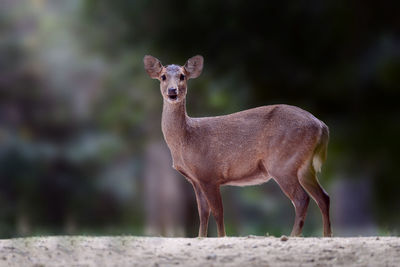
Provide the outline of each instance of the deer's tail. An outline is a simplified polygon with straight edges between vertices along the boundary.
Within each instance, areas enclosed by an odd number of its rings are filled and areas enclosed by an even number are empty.
[[[322,122],[321,134],[318,142],[314,152],[312,163],[314,169],[316,173],[321,171],[322,164],[324,163],[327,157],[327,151],[329,139],[329,130],[327,126]]]

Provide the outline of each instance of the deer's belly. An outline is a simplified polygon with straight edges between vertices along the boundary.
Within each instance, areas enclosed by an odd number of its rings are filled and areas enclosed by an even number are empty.
[[[217,180],[217,184],[224,185],[245,186],[262,184],[266,182],[271,178],[264,166],[261,159],[248,156],[249,153],[226,152],[221,149],[216,151],[223,151],[218,153],[212,153],[208,152],[202,153],[202,149],[198,149],[182,154],[172,152],[174,168],[184,173],[184,176],[194,179],[206,182],[213,180]],[[251,151],[252,156],[257,153],[255,151]]]
[[[220,184],[227,185],[243,186],[256,185],[261,184],[267,182],[271,178],[267,171],[264,167],[261,160],[257,164],[253,164],[243,165],[239,164],[235,165],[222,166],[222,170],[221,174],[222,178],[222,183]]]
[[[268,177],[262,174],[258,174],[260,175],[256,175],[245,177],[240,179],[230,180],[222,184],[223,185],[243,186],[245,186],[258,185],[267,182],[272,177]]]

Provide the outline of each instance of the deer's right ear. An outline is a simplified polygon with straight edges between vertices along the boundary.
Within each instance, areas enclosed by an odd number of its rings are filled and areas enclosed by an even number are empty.
[[[144,67],[146,71],[151,78],[156,79],[158,78],[161,72],[163,67],[161,63],[158,59],[154,57],[149,55],[145,55],[144,60]]]

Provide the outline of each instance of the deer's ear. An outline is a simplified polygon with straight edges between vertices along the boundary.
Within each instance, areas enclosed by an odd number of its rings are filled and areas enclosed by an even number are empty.
[[[154,57],[149,55],[145,55],[144,60],[144,67],[146,71],[151,78],[156,79],[158,78],[161,72],[163,67],[161,63],[158,59]]]
[[[188,59],[188,60],[184,66],[185,71],[187,72],[187,76],[189,79],[196,78],[201,74],[203,67],[203,57],[199,55],[198,55]]]

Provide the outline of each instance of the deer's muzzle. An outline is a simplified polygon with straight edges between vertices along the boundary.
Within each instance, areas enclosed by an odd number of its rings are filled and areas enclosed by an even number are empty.
[[[176,100],[178,95],[177,90],[176,88],[169,88],[168,91],[167,96],[168,94],[169,99],[174,100]]]

